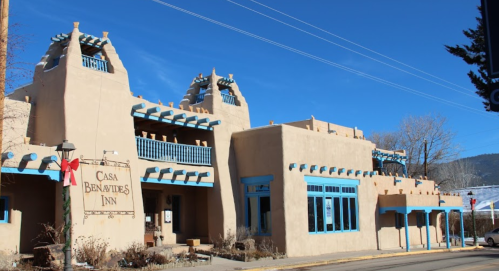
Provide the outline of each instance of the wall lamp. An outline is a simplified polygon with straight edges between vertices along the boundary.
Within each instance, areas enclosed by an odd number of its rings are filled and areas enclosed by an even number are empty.
[[[112,150],[104,150],[103,153],[105,154],[110,153],[111,154],[118,155],[118,151]]]

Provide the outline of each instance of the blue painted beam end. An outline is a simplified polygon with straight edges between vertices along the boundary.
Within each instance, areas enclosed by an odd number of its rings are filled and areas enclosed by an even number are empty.
[[[362,174],[362,171],[361,170],[357,170],[356,172],[355,170],[355,174],[356,176]]]
[[[340,168],[342,169],[339,169],[338,173],[341,173],[339,174],[344,173],[345,173],[346,169],[344,168]]]
[[[42,162],[47,164],[52,163],[57,161],[57,156],[53,155],[45,157],[42,160]]]
[[[349,174],[353,174],[354,172],[354,170],[353,169],[349,169],[347,172],[348,176]]]
[[[335,167],[331,167],[329,173],[337,172],[337,168]]]
[[[189,176],[198,176],[199,175],[198,171],[189,171],[191,172],[187,172],[186,175]]]
[[[147,114],[151,114],[160,112],[160,108],[158,107],[153,107],[148,109],[147,110]]]
[[[297,164],[295,163],[290,163],[289,168],[290,170],[297,167]]]
[[[58,42],[61,40],[55,37],[51,37],[51,41]]]
[[[164,111],[160,113],[160,116],[163,117],[174,115],[172,114],[174,113],[173,110],[166,110],[168,111]]]
[[[158,173],[159,171],[159,167],[149,167],[151,168],[147,168],[146,171],[148,173]]]
[[[445,203],[445,201],[444,200],[440,200],[439,203]]]
[[[397,183],[401,183],[402,180],[398,179],[397,181],[397,179],[393,182]]]
[[[210,176],[210,172],[202,172],[204,173],[199,173],[199,177],[209,177]]]
[[[185,121],[187,122],[196,121],[198,120],[198,117],[196,116],[189,116],[191,117],[187,117]]]
[[[160,173],[163,174],[168,174],[173,172],[173,169],[171,168],[164,168],[160,170]]]
[[[185,119],[186,118],[186,114],[185,113],[181,113],[181,114],[174,115],[173,118],[175,120],[181,119]]]
[[[372,171],[371,173],[371,177],[372,176],[378,175],[378,172],[376,171]]]
[[[300,166],[300,170],[303,170],[308,168],[308,165],[306,164],[301,164]]]
[[[197,124],[208,123],[210,122],[210,119],[208,118],[202,118],[204,119],[199,119],[197,122]]]
[[[364,177],[370,175],[370,171],[364,171],[363,175]]]
[[[108,41],[110,40],[105,40],[101,42],[100,45],[101,46],[105,45],[110,42]]]
[[[440,189],[440,186],[439,185],[435,185],[434,188],[439,189]]]
[[[145,103],[139,103],[141,104],[137,104],[132,106],[132,110],[136,111],[137,110],[145,108]]]
[[[320,169],[320,173],[321,173],[327,170],[327,167],[326,166],[322,166]]]
[[[416,185],[420,185],[424,183],[420,181],[416,181]]]
[[[314,171],[318,169],[318,166],[316,165],[312,165],[310,168],[311,171]]]
[[[9,151],[9,152],[2,153],[2,159],[10,159],[14,158],[14,154],[13,153]]]
[[[220,125],[221,123],[221,121],[219,120],[215,121],[213,121],[209,122],[209,126],[211,126]]]
[[[174,173],[174,175],[185,175],[186,174],[186,170],[175,170]]]
[[[35,161],[37,158],[37,154],[35,153],[29,153],[31,154],[27,154],[23,156],[22,160],[25,161]]]

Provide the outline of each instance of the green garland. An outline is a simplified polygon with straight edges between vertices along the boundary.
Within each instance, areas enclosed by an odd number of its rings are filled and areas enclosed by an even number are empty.
[[[63,188],[63,201],[64,199],[63,208],[64,212],[63,217],[64,223],[65,223],[63,231],[65,239],[66,239],[65,244],[63,248],[63,252],[65,252],[68,248],[71,249],[71,238],[68,238],[68,234],[67,234],[71,227],[71,221],[69,216],[68,218],[70,211],[70,203],[71,199],[69,195],[69,186],[67,186]],[[69,199],[65,200],[65,196],[67,192],[68,194],[68,198]]]

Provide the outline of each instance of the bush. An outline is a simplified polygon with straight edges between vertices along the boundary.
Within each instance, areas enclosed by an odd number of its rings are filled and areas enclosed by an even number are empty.
[[[251,232],[249,228],[244,226],[239,226],[236,231],[236,241],[243,241],[247,239],[249,239],[253,236],[251,236]]]
[[[149,260],[149,263],[161,265],[168,263],[168,262],[167,258],[163,255],[154,253],[155,254],[152,254]]]
[[[101,239],[96,238],[92,236],[88,237],[80,237],[76,239],[75,246],[76,246],[75,251],[76,260],[79,262],[85,262],[95,267],[99,267],[105,261],[106,257],[106,251],[109,244]]]
[[[147,248],[146,246],[140,243],[134,242],[126,248],[123,254],[124,254],[124,258],[126,262],[130,264],[135,268],[143,267],[147,266],[147,262],[148,254],[146,250]]]

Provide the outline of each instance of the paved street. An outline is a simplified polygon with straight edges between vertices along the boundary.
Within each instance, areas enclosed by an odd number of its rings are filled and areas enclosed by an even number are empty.
[[[492,270],[496,271],[499,270],[499,247],[491,248],[487,247],[479,251],[469,251],[429,254],[401,257],[377,259],[368,260],[334,264],[321,266],[290,269],[286,270],[304,270],[323,271],[327,270],[344,271],[355,271],[364,270],[368,271],[389,270],[420,271],[424,270],[455,271],[472,271],[479,270],[483,271]]]

